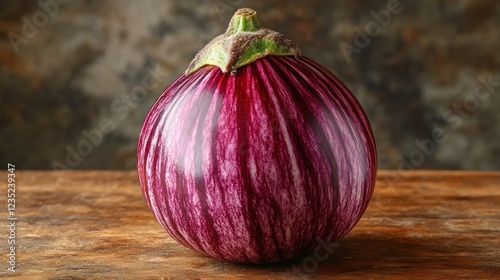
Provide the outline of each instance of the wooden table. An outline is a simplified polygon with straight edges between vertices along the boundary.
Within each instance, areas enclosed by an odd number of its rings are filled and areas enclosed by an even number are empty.
[[[160,226],[149,211],[142,197],[135,171],[16,171],[17,187],[16,208],[16,273],[7,272],[7,230],[3,227],[1,245],[2,267],[1,278],[18,279],[236,279],[442,279],[466,278],[500,279],[500,172],[379,171],[376,190],[366,213],[352,232],[336,243],[333,253],[326,260],[317,261],[312,254],[289,262],[270,265],[243,265],[219,261],[194,253],[175,242]],[[8,223],[6,207],[2,206],[1,215],[4,223]],[[1,176],[6,184],[7,172],[0,172]],[[6,202],[6,195],[2,195],[2,205]]]

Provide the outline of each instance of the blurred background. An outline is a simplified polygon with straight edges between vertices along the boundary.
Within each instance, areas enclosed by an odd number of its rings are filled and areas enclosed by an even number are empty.
[[[498,1],[449,0],[423,1],[400,0],[368,1],[354,0],[264,1],[232,0],[197,1],[191,0],[99,1],[42,0],[38,1],[0,1],[0,164],[14,163],[18,169],[135,169],[135,150],[141,124],[149,108],[166,86],[182,73],[197,52],[214,37],[224,32],[234,11],[242,6],[256,9],[261,25],[280,32],[297,43],[303,54],[312,58],[336,74],[353,92],[363,105],[371,121],[377,143],[380,169],[461,169],[500,170],[500,5]]]

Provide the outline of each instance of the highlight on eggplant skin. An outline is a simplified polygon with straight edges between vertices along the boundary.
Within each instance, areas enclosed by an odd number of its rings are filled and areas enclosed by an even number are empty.
[[[222,72],[219,67],[207,65],[188,75],[183,74],[168,87],[154,104],[145,119],[139,138],[137,157],[139,179],[145,200],[159,222],[174,239],[192,250],[223,260],[248,263],[267,263],[290,259],[314,249],[320,240],[333,242],[345,236],[357,223],[366,209],[373,192],[377,167],[377,158],[373,134],[367,117],[359,103],[343,83],[330,72],[305,56],[266,56],[240,68],[233,75]]]

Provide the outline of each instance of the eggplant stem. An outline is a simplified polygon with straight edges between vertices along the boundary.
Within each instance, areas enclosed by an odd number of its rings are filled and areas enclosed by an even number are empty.
[[[297,45],[278,32],[261,27],[257,19],[257,12],[247,7],[236,11],[231,20],[225,33],[215,38],[203,48],[199,51],[185,72],[186,75],[192,74],[205,65],[213,65],[218,67],[225,73],[235,74],[237,69],[243,66],[251,63],[258,59],[269,55],[278,56],[290,56],[299,57],[301,54]]]

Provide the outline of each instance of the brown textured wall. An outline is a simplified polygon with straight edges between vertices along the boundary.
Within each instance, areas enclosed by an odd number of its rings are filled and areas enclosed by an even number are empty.
[[[223,33],[232,14],[239,6],[257,9],[261,25],[281,32],[298,44],[303,52],[334,72],[348,85],[366,109],[376,135],[380,168],[500,169],[500,50],[500,3],[494,0],[430,1],[393,0],[387,1],[318,0],[277,2],[237,0],[187,1],[148,0],[144,1],[94,1],[42,0],[38,1],[0,1],[0,160],[2,165],[7,162],[16,163],[19,169],[50,169],[54,167],[89,169],[119,169],[134,168],[136,142],[141,123],[150,106],[166,86],[184,70],[197,51],[212,38]],[[143,79],[148,79],[149,85],[143,85]]]

